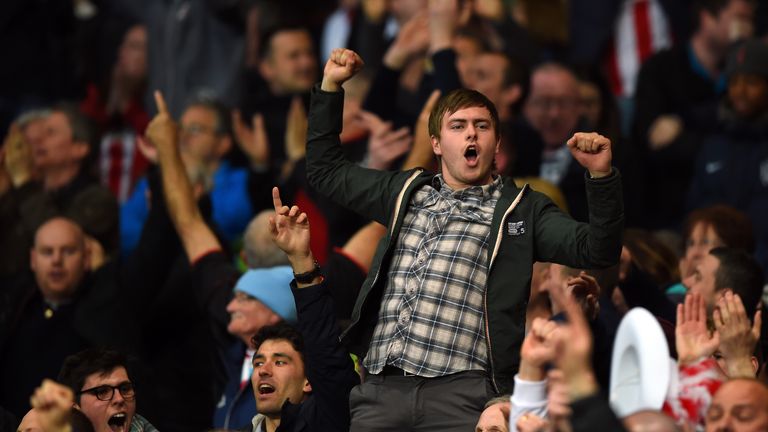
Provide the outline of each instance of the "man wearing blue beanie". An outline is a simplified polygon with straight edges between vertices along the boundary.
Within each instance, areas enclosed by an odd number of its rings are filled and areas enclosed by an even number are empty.
[[[253,369],[251,360],[254,352],[251,345],[251,339],[262,327],[284,321],[293,324],[297,319],[296,308],[290,286],[293,275],[291,267],[285,266],[249,270],[240,277],[234,287],[234,296],[226,307],[229,317],[227,332],[238,339],[222,352],[227,377],[225,386],[215,412],[215,423],[223,425],[241,425],[255,415],[256,400],[250,385],[250,379]]]
[[[228,332],[248,344],[253,335],[263,326],[269,324],[274,324],[282,320],[292,323],[296,323],[296,308],[289,284],[293,278],[293,273],[289,265],[269,268],[248,270],[239,279],[234,288],[234,296],[227,306],[227,311],[230,315],[230,321],[228,327]]]

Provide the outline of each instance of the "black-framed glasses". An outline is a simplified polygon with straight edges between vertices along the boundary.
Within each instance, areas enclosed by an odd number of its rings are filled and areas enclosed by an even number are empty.
[[[99,400],[104,401],[109,401],[113,398],[115,389],[119,391],[123,398],[127,400],[132,400],[135,396],[135,389],[133,384],[129,381],[125,381],[115,386],[108,385],[106,384],[82,390],[78,394],[90,394],[94,396]]]

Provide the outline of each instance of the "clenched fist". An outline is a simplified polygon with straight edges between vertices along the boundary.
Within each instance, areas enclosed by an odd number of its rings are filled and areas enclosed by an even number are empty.
[[[363,67],[364,63],[358,54],[348,49],[338,48],[333,50],[324,68],[324,73],[321,85],[321,89],[325,91],[332,92],[339,91],[342,84],[353,76]]]
[[[597,133],[591,132],[592,133],[577,132],[566,142],[574,158],[578,161],[580,165],[588,170],[592,178],[598,178],[608,176],[611,172],[611,162],[612,158],[611,147],[611,143],[609,139]]]

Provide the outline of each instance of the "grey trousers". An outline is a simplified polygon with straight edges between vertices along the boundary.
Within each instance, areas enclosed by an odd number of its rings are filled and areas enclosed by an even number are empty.
[[[414,376],[393,376],[369,375],[364,383],[353,388],[350,395],[351,432],[388,431],[443,431],[472,432],[485,403],[495,395],[485,372],[481,371],[467,371],[443,377],[433,378],[425,378]]]

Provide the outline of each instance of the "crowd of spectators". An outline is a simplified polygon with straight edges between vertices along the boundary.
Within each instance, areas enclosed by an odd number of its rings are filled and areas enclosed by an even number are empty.
[[[768,430],[768,64],[768,3],[760,0],[333,0],[10,1],[0,6],[0,40],[8,64],[0,69],[0,366],[0,431],[55,430],[140,431],[277,430],[394,430],[548,430]],[[453,310],[428,291],[409,304],[412,278],[432,284],[434,268],[453,267],[438,253],[452,235],[449,222],[421,222],[415,214],[456,210],[440,197],[460,183],[440,134],[444,119],[467,107],[488,109],[498,141],[486,197],[468,211],[472,190],[459,198],[459,218],[466,226],[488,224],[482,242],[462,232],[451,258],[473,262],[465,297]],[[627,354],[622,328],[635,307],[649,311],[653,330]],[[453,329],[450,350],[461,351],[460,339],[471,338],[481,344],[444,360],[433,351],[440,323]],[[666,382],[642,365],[652,354],[648,339],[665,348],[658,369],[670,370]],[[400,347],[401,329],[422,326],[435,334],[405,337]],[[460,156],[480,161],[489,156],[478,143]],[[593,158],[578,157],[579,152],[608,155],[608,171]],[[420,401],[412,414],[398,411],[408,397]],[[508,205],[518,196],[502,220],[494,212],[497,200]],[[646,397],[648,383],[665,388],[660,398]],[[469,331],[472,320],[486,324],[482,332]],[[476,101],[444,108],[461,96]],[[411,182],[432,192],[411,193]],[[476,382],[464,372],[483,372]],[[513,246],[501,235],[522,240]]]

